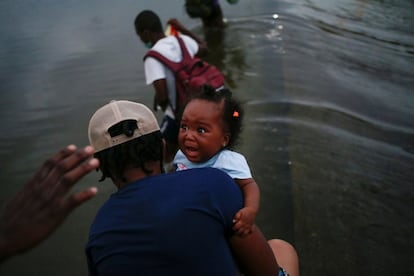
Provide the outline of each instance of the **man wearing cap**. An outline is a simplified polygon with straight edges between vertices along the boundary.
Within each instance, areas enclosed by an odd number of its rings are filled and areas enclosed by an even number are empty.
[[[118,189],[104,204],[98,212],[91,226],[86,251],[90,275],[238,275],[240,270],[246,275],[286,275],[279,269],[278,262],[292,275],[298,275],[298,264],[296,252],[290,244],[280,240],[266,241],[258,228],[254,228],[250,235],[242,237],[235,235],[232,229],[232,217],[242,206],[242,196],[239,188],[227,174],[212,168],[196,169],[164,174],[162,160],[164,145],[155,116],[147,107],[141,104],[128,101],[112,101],[95,112],[89,122],[88,136],[91,144],[96,150],[95,157],[99,159],[102,174],[101,181],[109,177]]]

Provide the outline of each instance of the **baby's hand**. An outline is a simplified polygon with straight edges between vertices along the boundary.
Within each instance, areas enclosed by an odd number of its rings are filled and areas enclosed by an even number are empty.
[[[243,208],[237,212],[233,220],[234,226],[233,224],[233,229],[238,235],[243,236],[247,235],[251,233],[253,224],[254,224],[255,218],[255,212],[251,209],[253,208],[245,207]]]

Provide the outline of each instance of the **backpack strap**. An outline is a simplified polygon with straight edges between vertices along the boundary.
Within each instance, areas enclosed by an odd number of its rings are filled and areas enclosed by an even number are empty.
[[[182,59],[181,63],[187,64],[188,63],[193,59],[190,55],[184,42],[182,38],[178,35],[174,36],[176,37],[179,43],[181,50],[183,58]]]
[[[162,63],[175,73],[177,72],[193,59],[190,55],[186,47],[182,38],[177,35],[175,36],[178,41],[182,54],[182,59],[180,62],[176,62],[172,61],[164,56],[158,52],[153,50],[149,50],[144,57],[144,61],[147,57],[152,57],[156,59]]]

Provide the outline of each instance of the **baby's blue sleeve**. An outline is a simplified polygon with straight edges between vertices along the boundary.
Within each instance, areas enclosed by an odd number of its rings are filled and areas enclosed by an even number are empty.
[[[177,171],[184,170],[188,168],[187,163],[189,162],[181,150],[178,150],[173,161],[173,163],[176,167],[176,169]]]
[[[213,167],[217,168],[225,172],[234,179],[243,179],[252,178],[251,172],[246,159],[242,154],[233,151],[227,150],[223,150],[220,154],[218,158]]]

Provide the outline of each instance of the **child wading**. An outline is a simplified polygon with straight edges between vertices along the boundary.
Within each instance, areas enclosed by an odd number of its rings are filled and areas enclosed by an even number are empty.
[[[240,104],[232,96],[231,91],[224,89],[217,91],[206,86],[204,91],[196,95],[188,102],[183,111],[178,138],[179,150],[176,155],[174,161],[177,170],[183,170],[192,168],[211,167],[217,168],[222,170],[229,174],[235,180],[242,190],[244,197],[244,207],[235,214],[234,221],[234,229],[238,234],[243,235],[250,233],[253,224],[257,213],[259,209],[260,193],[258,186],[251,175],[250,169],[244,156],[232,150],[236,144],[238,140],[242,125],[242,121],[244,112]]]

